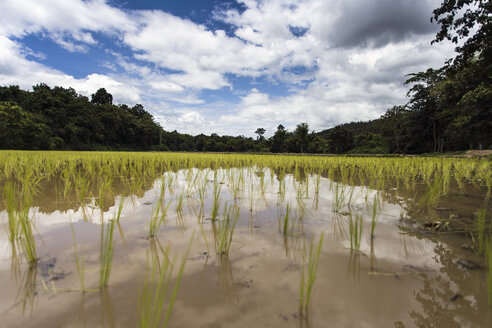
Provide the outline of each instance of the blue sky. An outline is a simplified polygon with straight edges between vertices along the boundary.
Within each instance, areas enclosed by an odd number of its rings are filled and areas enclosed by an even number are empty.
[[[440,65],[454,53],[450,44],[429,45],[437,29],[429,20],[432,9],[440,5],[438,0],[337,0],[149,1],[59,0],[3,0],[0,16],[0,80],[3,85],[19,85],[26,90],[39,83],[72,87],[80,93],[89,96],[102,86],[112,93],[116,103],[142,104],[164,128],[192,134],[217,132],[221,134],[253,136],[257,127],[264,127],[270,136],[280,123],[292,130],[298,123],[307,122],[316,132],[345,122],[377,118],[389,107],[406,102],[405,74]]]

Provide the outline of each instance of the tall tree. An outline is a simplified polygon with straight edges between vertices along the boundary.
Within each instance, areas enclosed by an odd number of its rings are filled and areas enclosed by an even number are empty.
[[[91,102],[98,104],[112,104],[113,98],[113,96],[109,93],[107,92],[105,88],[101,88],[97,90],[96,93],[91,95]]]
[[[340,154],[348,151],[353,148],[353,136],[351,132],[342,126],[339,125],[330,130],[328,137],[329,147],[330,152]]]
[[[384,123],[386,133],[389,137],[390,148],[392,152],[400,153],[404,152],[408,149],[402,149],[402,138],[409,120],[408,112],[405,106],[394,106],[386,111],[386,112],[381,118]]]
[[[263,140],[264,138],[263,134],[264,135],[266,131],[264,128],[259,128],[255,131],[256,132],[254,133],[258,135],[257,139],[259,140]]]
[[[441,27],[432,43],[440,42],[446,39],[457,45],[456,49],[457,55],[454,62],[459,65],[466,64],[467,61],[473,58],[488,59],[492,58],[492,2],[488,0],[444,0],[439,7],[435,9],[431,20],[436,21]],[[460,40],[465,40],[459,45]]]
[[[294,132],[294,137],[296,141],[297,147],[299,152],[303,153],[303,152],[307,151],[307,147],[310,140],[309,139],[309,127],[308,123],[301,123],[296,126],[296,128]]]
[[[276,153],[280,153],[285,151],[285,147],[284,145],[287,134],[287,132],[285,128],[281,123],[278,127],[271,140],[270,151]]]

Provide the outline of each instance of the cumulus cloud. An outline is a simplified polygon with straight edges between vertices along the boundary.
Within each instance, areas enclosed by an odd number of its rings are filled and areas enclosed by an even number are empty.
[[[121,10],[113,7],[102,0],[92,0],[88,1],[72,0],[2,0],[0,34],[7,36],[22,37],[29,34],[36,33],[50,37],[56,42],[69,51],[87,51],[86,44],[96,44],[92,32],[100,32],[114,34],[121,30],[130,31],[135,28],[135,23]]]
[[[437,29],[435,25],[431,23],[429,18],[436,3],[426,0],[416,0],[412,1],[404,0],[381,0],[375,1],[353,0],[351,1],[339,1],[336,5],[338,12],[336,19],[328,23],[325,34],[330,44],[343,47],[355,47],[368,46],[378,48],[392,42],[401,42],[415,35],[423,35],[431,33],[435,33]]]
[[[141,100],[138,90],[134,86],[123,83],[111,77],[95,73],[91,74],[86,77],[81,79],[77,79],[58,70],[49,68],[36,62],[25,59],[22,48],[18,43],[0,35],[0,79],[4,85],[18,85],[24,89],[28,89],[32,86],[41,83],[45,83],[52,86],[72,87],[84,95],[89,96],[98,89],[103,87],[115,96],[115,100],[121,102],[136,103]]]
[[[251,135],[261,125],[271,132],[281,123],[290,128],[301,122],[308,122],[313,129],[320,130],[343,122],[376,118],[390,106],[405,102],[406,88],[402,85],[406,74],[442,64],[452,51],[451,45],[429,45],[436,28],[429,21],[432,9],[438,5],[438,0],[301,0],[241,0],[242,11],[226,7],[218,8],[211,18],[229,27],[228,32],[213,28],[213,23],[205,26],[160,10],[125,10],[103,0],[4,0],[0,13],[0,77],[4,84],[18,84],[25,88],[38,83],[66,86],[88,95],[103,86],[115,96],[115,101],[131,103],[142,102],[166,128],[194,134],[205,132]],[[75,78],[41,63],[42,54],[23,46],[22,38],[29,34],[51,39],[67,51],[90,54],[92,47],[105,47],[114,59],[100,64],[112,73],[103,74],[95,68],[83,78]],[[268,88],[255,87],[252,83],[236,84],[235,77],[262,78],[287,89],[283,95],[268,94]],[[238,102],[226,103],[211,102],[203,97],[204,90],[219,90],[241,96]],[[101,33],[112,37],[101,39]]]

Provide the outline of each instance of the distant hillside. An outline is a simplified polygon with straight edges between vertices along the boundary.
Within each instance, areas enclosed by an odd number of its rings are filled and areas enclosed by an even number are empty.
[[[350,132],[355,136],[360,134],[369,133],[378,134],[382,134],[383,128],[382,126],[383,124],[381,119],[374,119],[376,120],[365,121],[367,122],[360,121],[356,122],[352,122],[339,125],[340,127],[344,128]],[[319,132],[316,134],[325,138],[329,137],[330,131],[334,128],[330,128]]]

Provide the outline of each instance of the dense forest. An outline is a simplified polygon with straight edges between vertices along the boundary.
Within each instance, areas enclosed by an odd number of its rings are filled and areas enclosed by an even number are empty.
[[[38,84],[29,91],[22,90],[17,86],[0,86],[0,149],[38,149],[196,151],[322,153],[423,153],[492,148],[492,3],[485,1],[464,0],[460,1],[446,0],[433,12],[432,20],[437,22],[440,28],[433,42],[441,42],[447,40],[456,44],[456,55],[439,68],[430,68],[425,71],[409,74],[405,83],[409,86],[408,103],[390,108],[378,119],[367,122],[354,122],[340,125],[317,133],[310,130],[307,123],[299,123],[294,131],[288,131],[281,123],[271,138],[264,137],[265,129],[260,127],[255,131],[257,137],[206,135],[202,134],[195,136],[165,131],[139,103],[133,106],[113,104],[113,97],[104,89],[100,89],[89,98],[79,94],[73,89]]]

